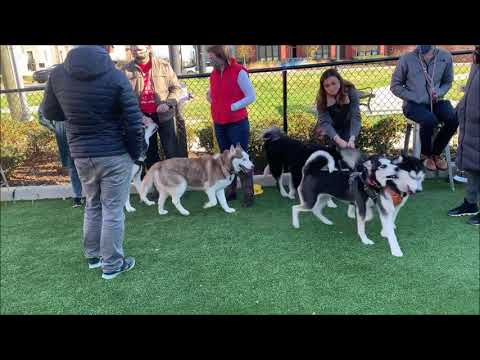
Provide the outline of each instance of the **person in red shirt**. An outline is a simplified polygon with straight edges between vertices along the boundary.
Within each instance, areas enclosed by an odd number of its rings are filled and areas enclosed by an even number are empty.
[[[135,59],[127,64],[122,69],[129,79],[135,94],[138,96],[141,111],[159,125],[158,132],[166,159],[178,156],[177,141],[175,127],[175,116],[178,116],[178,111],[179,100],[181,93],[181,86],[176,75],[171,66],[168,62],[162,59],[154,57],[150,45],[131,45],[130,48]],[[145,162],[147,169],[156,162],[160,161],[158,146],[157,133],[154,133],[150,139]]]
[[[221,151],[229,149],[231,145],[235,145],[239,143],[246,152],[248,152],[249,128],[248,113],[246,107],[255,101],[256,97],[254,89],[248,75],[247,69],[236,62],[235,58],[230,53],[228,46],[224,45],[214,45],[207,48],[208,57],[214,68],[210,76],[210,87],[207,93],[207,99],[211,105],[211,115],[214,123],[217,142]],[[247,207],[253,205],[253,169],[248,173],[241,177],[241,181],[244,197],[242,206]],[[231,185],[227,188],[226,195],[227,200],[231,200],[236,198],[236,187],[237,183],[236,176]]]

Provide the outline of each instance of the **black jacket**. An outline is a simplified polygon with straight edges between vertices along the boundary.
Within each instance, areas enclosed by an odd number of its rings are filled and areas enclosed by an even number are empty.
[[[116,69],[106,50],[99,46],[81,46],[70,51],[64,63],[56,67],[50,75],[45,91],[43,102],[41,106],[43,113],[47,119],[58,121],[65,121],[68,142],[72,158],[99,157],[121,155],[128,152],[134,161],[138,159],[143,144],[144,132],[142,124],[142,114],[140,110],[138,100],[133,93],[130,83],[124,74]]]

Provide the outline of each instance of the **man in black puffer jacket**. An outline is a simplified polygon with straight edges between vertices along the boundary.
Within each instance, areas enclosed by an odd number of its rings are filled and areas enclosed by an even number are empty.
[[[123,250],[124,224],[123,207],[127,199],[133,162],[139,157],[143,144],[144,132],[142,124],[143,115],[140,110],[137,98],[133,94],[130,83],[124,74],[116,69],[107,51],[110,46],[92,46],[78,46],[69,52],[64,63],[56,67],[51,73],[45,91],[42,109],[46,118],[58,121],[65,121],[67,138],[71,155],[74,160],[86,197],[86,205],[84,219],[84,248],[89,268],[103,267],[103,278],[110,279],[125,271],[132,269],[136,261],[131,257],[125,258]]]

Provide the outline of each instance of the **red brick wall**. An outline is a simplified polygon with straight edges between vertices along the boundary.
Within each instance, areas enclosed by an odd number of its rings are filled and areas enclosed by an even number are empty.
[[[337,46],[335,45],[330,45],[330,56],[332,59],[336,59],[337,53],[336,55]]]
[[[280,45],[280,60],[284,60],[288,58],[288,46],[286,45]]]
[[[411,51],[414,49],[415,45],[385,45],[386,49],[386,55],[391,56],[399,56],[405,53],[406,52]],[[437,45],[440,47],[449,51],[469,50],[474,48],[474,45]]]

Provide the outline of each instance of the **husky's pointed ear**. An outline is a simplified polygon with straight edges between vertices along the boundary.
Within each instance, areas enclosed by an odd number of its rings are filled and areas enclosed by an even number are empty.
[[[403,161],[403,157],[404,156],[400,155],[398,157],[392,160],[392,164],[396,165],[401,163]]]
[[[235,150],[234,145],[233,147],[233,143],[230,148],[230,152],[233,153]]]
[[[373,165],[371,160],[368,160],[364,162],[363,165],[368,171],[369,175],[371,173],[372,169],[372,167]]]
[[[236,148],[241,150],[242,152],[243,150],[243,148],[239,142],[237,142],[236,147]]]

